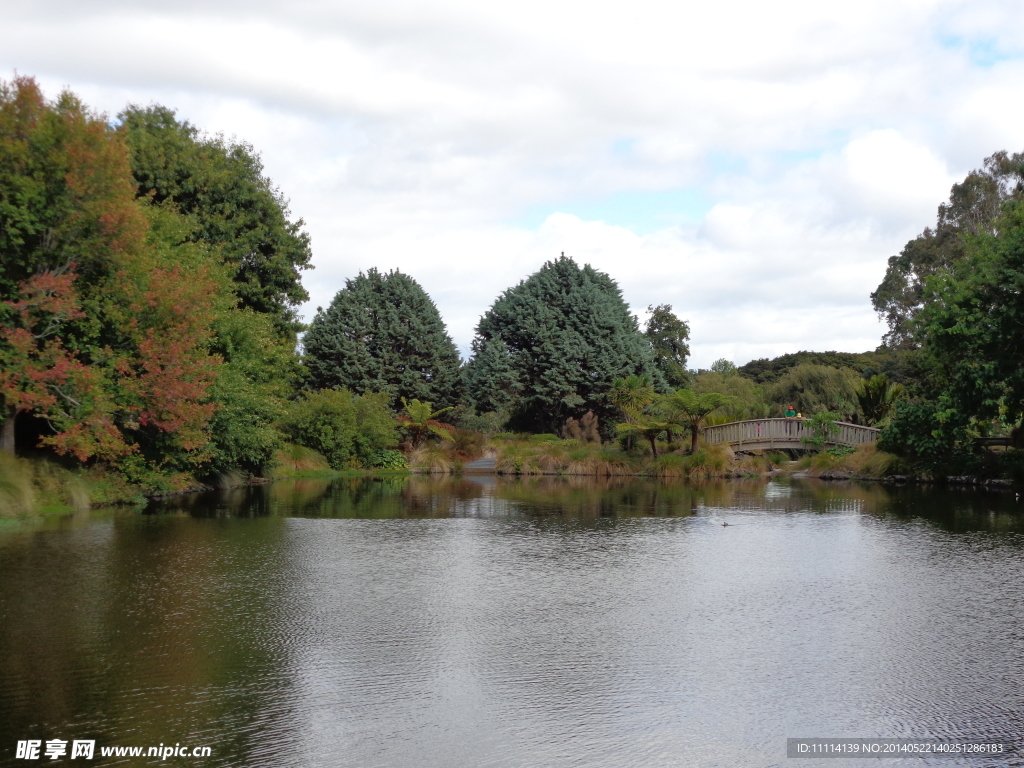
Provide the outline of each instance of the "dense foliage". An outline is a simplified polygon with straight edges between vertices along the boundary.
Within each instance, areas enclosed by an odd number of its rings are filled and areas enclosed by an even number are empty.
[[[388,408],[389,396],[383,393],[372,393],[356,396],[343,390],[323,390],[310,394],[293,405],[285,422],[285,429],[295,443],[312,449],[325,456],[332,467],[336,469],[373,465],[382,459],[382,452],[397,443],[398,437],[394,418]]]
[[[1022,353],[1024,314],[1024,155],[999,152],[987,159],[984,166],[953,187],[949,202],[939,207],[937,225],[909,243],[901,256],[891,259],[885,279],[872,297],[877,309],[886,316],[890,326],[887,343],[912,349],[907,355],[915,375],[907,384],[908,401],[898,405],[883,434],[883,445],[927,470],[943,473],[955,464],[963,468],[980,460],[970,438],[980,435],[1010,435],[1020,439],[1024,407],[1024,361]]]
[[[661,375],[666,385],[671,388],[686,386],[689,381],[689,374],[686,365],[689,354],[689,326],[685,321],[681,320],[673,313],[671,304],[648,306],[649,316],[645,326],[644,335],[652,347],[654,367]]]
[[[524,281],[503,293],[481,319],[473,344],[473,353],[466,376],[473,399],[483,408],[506,408],[511,415],[510,424],[517,429],[556,433],[568,417],[578,417],[592,410],[603,424],[614,423],[615,408],[607,396],[614,379],[630,375],[654,375],[651,348],[622,298],[620,289],[611,278],[587,265],[582,267],[564,256],[548,263]]]
[[[356,393],[387,392],[396,403],[400,398],[416,399],[450,407],[460,402],[462,390],[459,355],[432,300],[414,279],[398,271],[383,273],[373,268],[346,281],[346,286],[338,292],[327,309],[318,311],[303,341],[310,385],[314,389],[345,387]]]
[[[127,148],[122,138],[69,92],[48,103],[32,79],[20,78],[0,85],[0,241],[4,256],[0,270],[0,307],[4,328],[0,342],[0,391],[5,415],[3,446],[13,451],[16,416],[29,413],[42,420],[41,444],[81,460],[115,460],[132,473],[143,476],[158,465],[181,470],[202,466],[211,456],[208,424],[214,410],[208,396],[220,361],[208,352],[212,321],[221,297],[217,268],[196,247],[169,248],[166,236],[176,230],[173,214],[156,211],[150,216],[135,202]]]
[[[900,255],[890,257],[884,279],[870,297],[874,307],[890,326],[884,340],[889,347],[904,348],[920,346],[914,319],[926,302],[926,284],[931,277],[939,277],[959,267],[968,256],[967,244],[972,237],[997,234],[997,221],[1007,200],[1020,200],[1024,194],[1024,154],[1010,154],[1000,151],[985,159],[983,167],[970,173],[962,182],[953,185],[948,202],[939,206],[936,224],[907,243]]]
[[[259,156],[251,146],[204,135],[195,126],[177,119],[173,111],[157,105],[146,108],[132,106],[120,113],[120,130],[130,150],[130,162],[138,196],[156,205],[171,205],[194,223],[187,239],[204,243],[228,266],[240,307],[272,315],[283,332],[295,332],[294,308],[309,297],[300,281],[301,270],[310,268],[311,250],[301,219],[290,221],[287,203],[265,174]]]

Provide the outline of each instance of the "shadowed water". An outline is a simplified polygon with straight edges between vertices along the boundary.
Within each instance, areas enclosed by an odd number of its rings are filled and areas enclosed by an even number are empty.
[[[0,764],[42,764],[13,759],[17,739],[96,739],[98,759],[78,765],[160,764],[155,758],[99,758],[99,746],[209,745],[211,759],[168,759],[165,764],[235,766],[597,767],[644,766],[865,766],[865,760],[786,759],[786,737],[920,737],[1010,739],[1018,746],[1004,757],[882,760],[881,765],[1024,766],[1024,506],[1013,493],[813,483],[728,482],[698,485],[637,480],[479,479],[301,480],[175,500],[140,513],[94,514],[43,524],[0,527]]]

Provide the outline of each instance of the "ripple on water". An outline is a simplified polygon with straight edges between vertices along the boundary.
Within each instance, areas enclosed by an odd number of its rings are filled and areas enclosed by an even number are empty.
[[[25,737],[96,738],[102,744],[183,743],[212,746],[215,766],[766,766],[783,764],[787,736],[1018,738],[1024,729],[1024,538],[1011,506],[996,496],[782,483],[687,486],[641,482],[429,483],[280,487],[251,492],[209,516],[197,501],[190,515],[127,516],[0,538],[0,727],[4,744]],[[984,765],[1024,765],[1019,755]],[[941,760],[936,765],[983,765],[978,761]]]

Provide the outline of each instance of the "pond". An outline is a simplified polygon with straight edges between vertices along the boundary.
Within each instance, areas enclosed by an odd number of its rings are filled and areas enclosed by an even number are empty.
[[[0,765],[51,764],[42,751],[52,739],[95,741],[94,758],[72,760],[77,765],[480,767],[767,766],[921,765],[1024,766],[1024,505],[1012,492],[791,481],[734,481],[694,484],[638,480],[503,479],[486,477],[298,480],[178,499],[139,512],[93,513],[37,525],[9,524],[0,529]],[[787,737],[970,739],[1008,743],[998,756],[900,759],[787,759]],[[165,759],[114,755],[113,748],[176,749]],[[17,743],[40,741],[39,763],[16,758]],[[209,748],[210,757],[191,757],[194,748]]]

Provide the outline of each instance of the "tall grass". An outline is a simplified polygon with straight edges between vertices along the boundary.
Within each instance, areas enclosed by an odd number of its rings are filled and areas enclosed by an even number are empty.
[[[452,448],[442,443],[428,443],[414,450],[408,457],[409,466],[412,471],[433,474],[449,474],[462,468],[462,461],[453,452]]]
[[[638,443],[633,450],[625,450],[607,445],[584,444],[578,441],[548,439],[539,441],[502,436],[500,440],[492,442],[489,446],[497,455],[496,469],[499,474],[588,476],[609,477],[641,476],[664,477],[726,477],[761,474],[774,466],[770,460],[757,456],[736,457],[727,446],[700,446],[694,454],[686,454],[680,446],[659,446],[660,455],[654,459],[648,446]]]
[[[98,506],[142,502],[141,489],[130,484],[119,476],[99,468],[69,470],[54,462],[41,459],[29,459],[0,455],[0,517],[10,518],[37,515],[66,513]]]
[[[288,443],[274,453],[274,465],[270,474],[274,477],[287,477],[297,473],[310,472],[320,472],[331,471],[330,464],[324,456],[313,449],[295,444]]]
[[[818,477],[831,472],[850,472],[852,477],[867,478],[878,478],[887,476],[898,472],[900,464],[898,457],[878,450],[876,444],[865,444],[860,446],[852,453],[842,456],[835,456],[827,451],[822,451],[807,458],[808,474],[813,477]]]

